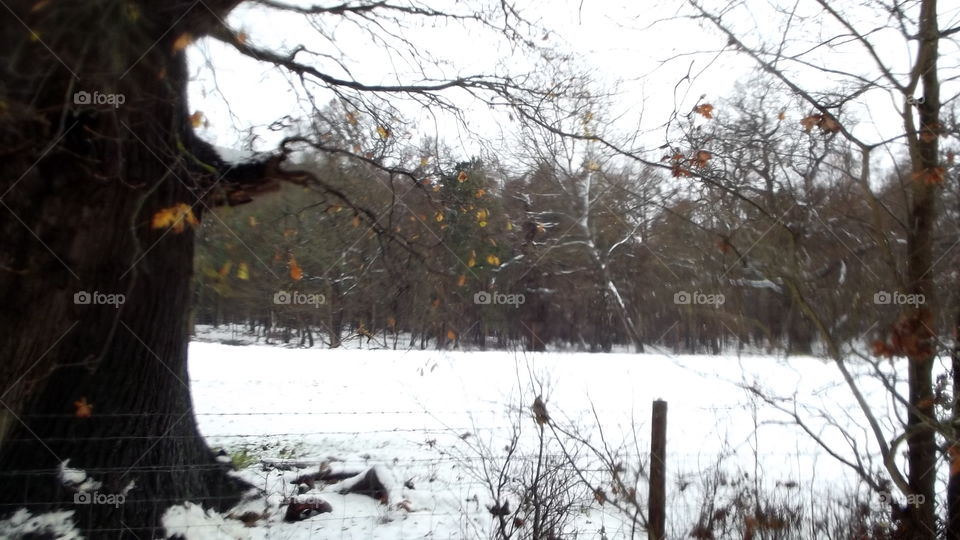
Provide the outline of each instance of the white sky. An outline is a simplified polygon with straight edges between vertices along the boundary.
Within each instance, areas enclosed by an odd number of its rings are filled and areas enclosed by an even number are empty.
[[[746,80],[753,65],[747,57],[728,52],[718,57],[715,52],[726,42],[713,29],[687,19],[668,20],[679,12],[689,13],[678,0],[623,2],[615,0],[583,1],[553,0],[526,7],[530,2],[520,2],[525,15],[550,31],[536,41],[571,53],[575,67],[589,70],[600,86],[618,89],[608,114],[620,133],[649,131],[643,140],[653,148],[663,143],[662,125],[675,108],[685,115],[704,93],[706,101],[715,103],[731,94],[735,82]],[[269,150],[279,137],[270,137],[263,127],[286,114],[303,115],[293,88],[280,69],[245,58],[214,40],[203,40],[190,50],[197,77],[190,90],[193,109],[202,111],[211,124],[201,134],[219,146],[242,147],[239,133],[254,125],[264,138],[259,150]],[[286,51],[299,44],[343,61],[357,80],[373,84],[417,82],[417,59],[375,42],[378,38],[399,45],[382,30],[374,34],[335,17],[327,18],[321,34],[302,17],[242,6],[231,15],[230,24],[248,34],[251,43]],[[429,73],[439,78],[478,73],[524,72],[535,65],[529,54],[512,51],[506,40],[490,32],[431,20],[411,20],[397,33],[438,62]],[[896,111],[900,103],[885,92],[871,92],[847,108],[840,121],[850,125],[857,118],[856,134],[870,141],[895,135],[902,128]],[[724,14],[723,21],[743,31],[745,43],[779,43],[781,30],[776,22],[783,18],[762,0]],[[788,50],[801,51],[835,33],[836,27],[810,0],[800,0],[794,26],[801,28],[787,44]],[[419,124],[424,133],[440,132],[440,138],[467,156],[477,151],[477,143],[455,120],[441,115],[436,126],[432,115],[408,104],[400,109]],[[504,114],[492,114],[485,105],[464,99],[457,99],[465,108],[470,130],[492,138],[512,130]],[[814,56],[830,68],[876,74],[860,47],[839,44]],[[913,57],[896,31],[885,31],[870,36],[882,56],[896,72],[905,68]],[[793,73],[812,89],[835,86],[820,73],[798,71]],[[960,23],[960,7],[941,2],[941,28]],[[945,43],[941,45],[942,67],[952,67],[957,75],[957,46]],[[345,77],[344,72],[330,59],[302,56],[330,74]],[[435,2],[435,7],[463,12],[463,3]],[[875,28],[887,24],[882,18],[864,23],[863,28]],[[697,75],[691,84],[678,84],[688,70]],[[944,98],[957,92],[955,82],[945,88]],[[329,100],[329,94],[318,93],[318,106]],[[857,18],[871,13],[858,8]],[[848,3],[834,2],[838,9]]]

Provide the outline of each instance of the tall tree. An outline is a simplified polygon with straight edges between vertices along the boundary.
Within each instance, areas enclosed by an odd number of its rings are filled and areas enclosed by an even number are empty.
[[[309,62],[305,46],[288,52],[262,47],[224,22],[240,0],[150,2],[145,0],[94,0],[83,2],[42,2],[19,0],[4,5],[8,15],[0,19],[0,33],[5,40],[0,71],[0,227],[4,240],[0,256],[1,326],[6,334],[0,345],[0,468],[3,472],[0,501],[6,509],[22,503],[33,511],[72,507],[81,530],[112,536],[155,536],[164,508],[187,499],[222,509],[237,501],[245,487],[215,461],[194,421],[187,371],[187,320],[194,249],[193,227],[218,204],[246,202],[276,181],[309,182],[353,207],[348,194],[312,175],[283,167],[292,147],[284,146],[263,160],[231,166],[195,134],[187,99],[189,43],[207,36],[226,44],[239,54],[293,74],[311,96],[336,96],[377,119],[381,141],[392,136],[390,96],[404,96],[432,108],[457,109],[444,91],[460,89],[500,105],[541,101],[548,91],[563,94],[563,88],[541,89],[505,75],[449,77],[424,68],[424,83],[368,84],[350,77],[351,69]],[[304,7],[263,0],[256,2],[270,17],[285,12],[308,18],[322,40],[325,27],[349,19],[387,47],[407,47],[407,57],[419,57],[404,34],[408,22],[419,18],[480,27],[505,39],[527,45],[521,20],[510,4],[494,3],[490,7],[435,9],[416,2],[355,1],[331,6]],[[57,474],[62,464],[85,470],[105,494],[126,492],[126,505],[74,505],[75,486],[64,486]],[[317,132],[292,133],[302,146],[347,156],[384,168],[383,153],[339,147]],[[371,210],[355,208],[377,233],[385,233]]]

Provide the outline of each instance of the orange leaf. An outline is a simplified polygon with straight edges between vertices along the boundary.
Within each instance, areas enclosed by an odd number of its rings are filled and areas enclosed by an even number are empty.
[[[352,226],[355,227],[355,228],[359,226],[361,222],[361,217],[360,219],[359,215],[354,215],[351,221]]]
[[[291,256],[289,262],[289,275],[294,281],[298,281],[302,279],[303,275],[302,269],[299,266],[293,256]]]
[[[193,42],[193,36],[189,33],[183,33],[175,40],[172,46],[172,51],[177,52],[183,50]]]
[[[713,119],[713,114],[714,106],[711,104],[702,104],[697,106],[692,110],[696,113],[699,114],[708,119]]]
[[[943,183],[945,178],[945,169],[941,167],[933,167],[912,173],[912,179],[915,181],[922,181],[926,184],[931,185],[938,185]]]
[[[74,402],[73,404],[76,408],[75,415],[78,418],[89,418],[92,414],[93,405],[87,402],[86,397],[81,397],[81,399]]]
[[[151,228],[155,229],[166,228],[171,228],[176,233],[182,233],[185,229],[185,224],[195,227],[199,222],[192,211],[192,208],[187,203],[178,203],[177,205],[157,211],[153,216],[151,224]]]
[[[457,334],[452,330],[448,330],[447,335],[447,339],[453,341],[451,340],[455,340],[457,338]]]
[[[464,285],[466,281],[466,276],[462,274],[458,276],[457,285],[459,287],[465,286]]]

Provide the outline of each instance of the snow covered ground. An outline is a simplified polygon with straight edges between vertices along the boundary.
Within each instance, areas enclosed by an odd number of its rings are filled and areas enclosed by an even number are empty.
[[[695,522],[703,486],[718,469],[732,476],[745,474],[782,498],[813,504],[857,487],[855,477],[770,406],[756,399],[746,388],[758,386],[771,395],[797,399],[799,416],[841,455],[852,456],[841,430],[827,421],[831,416],[861,448],[872,449],[860,412],[834,364],[815,358],[760,355],[676,356],[665,354],[615,354],[301,349],[256,344],[238,345],[196,341],[190,346],[190,376],[199,425],[212,447],[224,449],[240,467],[238,474],[266,492],[221,516],[190,503],[170,507],[164,519],[168,531],[193,539],[223,538],[344,539],[488,538],[495,522],[488,509],[496,502],[483,478],[484,465],[501,466],[514,425],[522,429],[514,464],[535,458],[538,429],[528,408],[539,393],[554,424],[574,428],[595,446],[625,444],[621,457],[629,470],[648,459],[651,401],[661,398],[669,403],[667,457],[668,522],[684,532]],[[600,506],[587,491],[564,538],[626,538],[629,525],[609,504]],[[339,493],[350,481],[297,488],[294,478],[321,470],[363,472],[373,468],[387,486],[389,495],[381,502],[364,495]],[[65,538],[72,537],[63,514],[33,517],[23,513],[0,525],[8,534],[63,528]],[[849,363],[888,434],[893,433],[888,398],[875,380],[865,376],[866,364]],[[333,509],[293,524],[283,520],[289,502],[309,503],[323,500]],[[547,455],[567,463],[556,445],[547,448]],[[586,468],[591,479],[604,478],[604,471]],[[578,462],[593,466],[581,446]],[[235,519],[246,514],[251,527]]]
[[[759,472],[769,489],[795,485],[796,497],[815,499],[824,492],[838,493],[856,485],[853,476],[794,427],[778,423],[786,418],[754,399],[741,387],[757,384],[782,396],[796,395],[802,403],[830,411],[849,428],[861,418],[834,365],[815,358],[671,356],[662,354],[604,354],[294,349],[258,345],[240,346],[195,342],[191,346],[190,371],[200,426],[212,446],[225,448],[245,466],[240,475],[271,494],[234,511],[235,516],[247,511],[267,514],[251,529],[219,516],[204,516],[199,507],[172,508],[167,523],[192,538],[483,538],[492,527],[492,496],[477,475],[482,453],[501,454],[520,406],[525,411],[542,390],[552,419],[579,427],[595,441],[599,440],[594,410],[608,442],[630,441],[635,428],[641,445],[626,459],[646,458],[652,399],[668,400],[668,494],[670,520],[688,524],[695,518],[696,489],[682,490],[688,484],[699,485],[723,456],[723,469]],[[334,510],[297,523],[283,523],[284,500],[297,494],[291,481],[301,474],[317,471],[322,463],[336,471],[364,471],[374,466],[391,488],[387,505],[361,495],[339,495],[338,485],[318,487],[300,496],[328,501]],[[624,520],[608,507],[594,504],[576,514],[577,538],[624,538]],[[868,397],[883,411],[887,404],[877,388],[867,383]],[[823,437],[839,444],[840,432],[824,426]],[[536,434],[533,418],[524,413],[525,433]],[[303,468],[279,469],[262,464],[292,463]],[[851,434],[868,447],[864,431],[856,428]],[[810,412],[804,413],[817,427],[826,425]],[[543,390],[532,389],[531,378],[543,383]],[[535,448],[520,444],[528,458]]]

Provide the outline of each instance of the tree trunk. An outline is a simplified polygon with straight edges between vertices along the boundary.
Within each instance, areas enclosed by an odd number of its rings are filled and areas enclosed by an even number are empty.
[[[910,507],[910,536],[915,539],[936,539],[935,489],[937,470],[936,435],[926,418],[935,418],[932,371],[935,355],[932,329],[934,296],[932,264],[932,237],[936,214],[936,198],[940,188],[931,181],[933,172],[939,167],[939,144],[937,136],[925,136],[939,131],[940,102],[937,63],[939,35],[936,0],[924,0],[921,5],[919,24],[919,47],[915,68],[922,83],[924,101],[917,106],[920,129],[913,125],[912,111],[908,108],[905,116],[913,170],[909,228],[907,236],[907,272],[909,293],[923,295],[927,304],[909,309],[904,315],[919,345],[912,351],[908,351],[908,379],[910,408],[907,413],[909,486],[918,503]]]
[[[0,133],[0,232],[5,240],[0,256],[0,325],[7,334],[0,347],[0,403],[10,421],[0,437],[0,507],[8,514],[21,505],[34,513],[60,508],[75,510],[74,520],[87,537],[163,537],[158,521],[166,507],[189,500],[222,510],[238,500],[246,485],[230,476],[201,438],[194,418],[187,371],[188,317],[194,244],[192,229],[151,228],[154,214],[183,202],[200,218],[203,197],[217,179],[208,163],[217,157],[192,134],[185,96],[188,77],[185,53],[175,43],[183,34],[201,35],[235,4],[221,0],[191,9],[189,2],[139,3],[103,0],[71,3],[12,2],[16,16],[0,20],[0,33],[12,41],[2,54],[0,101],[5,104]],[[66,461],[100,483],[100,496],[127,492],[123,505],[75,503],[76,491],[58,479],[59,467]]]

